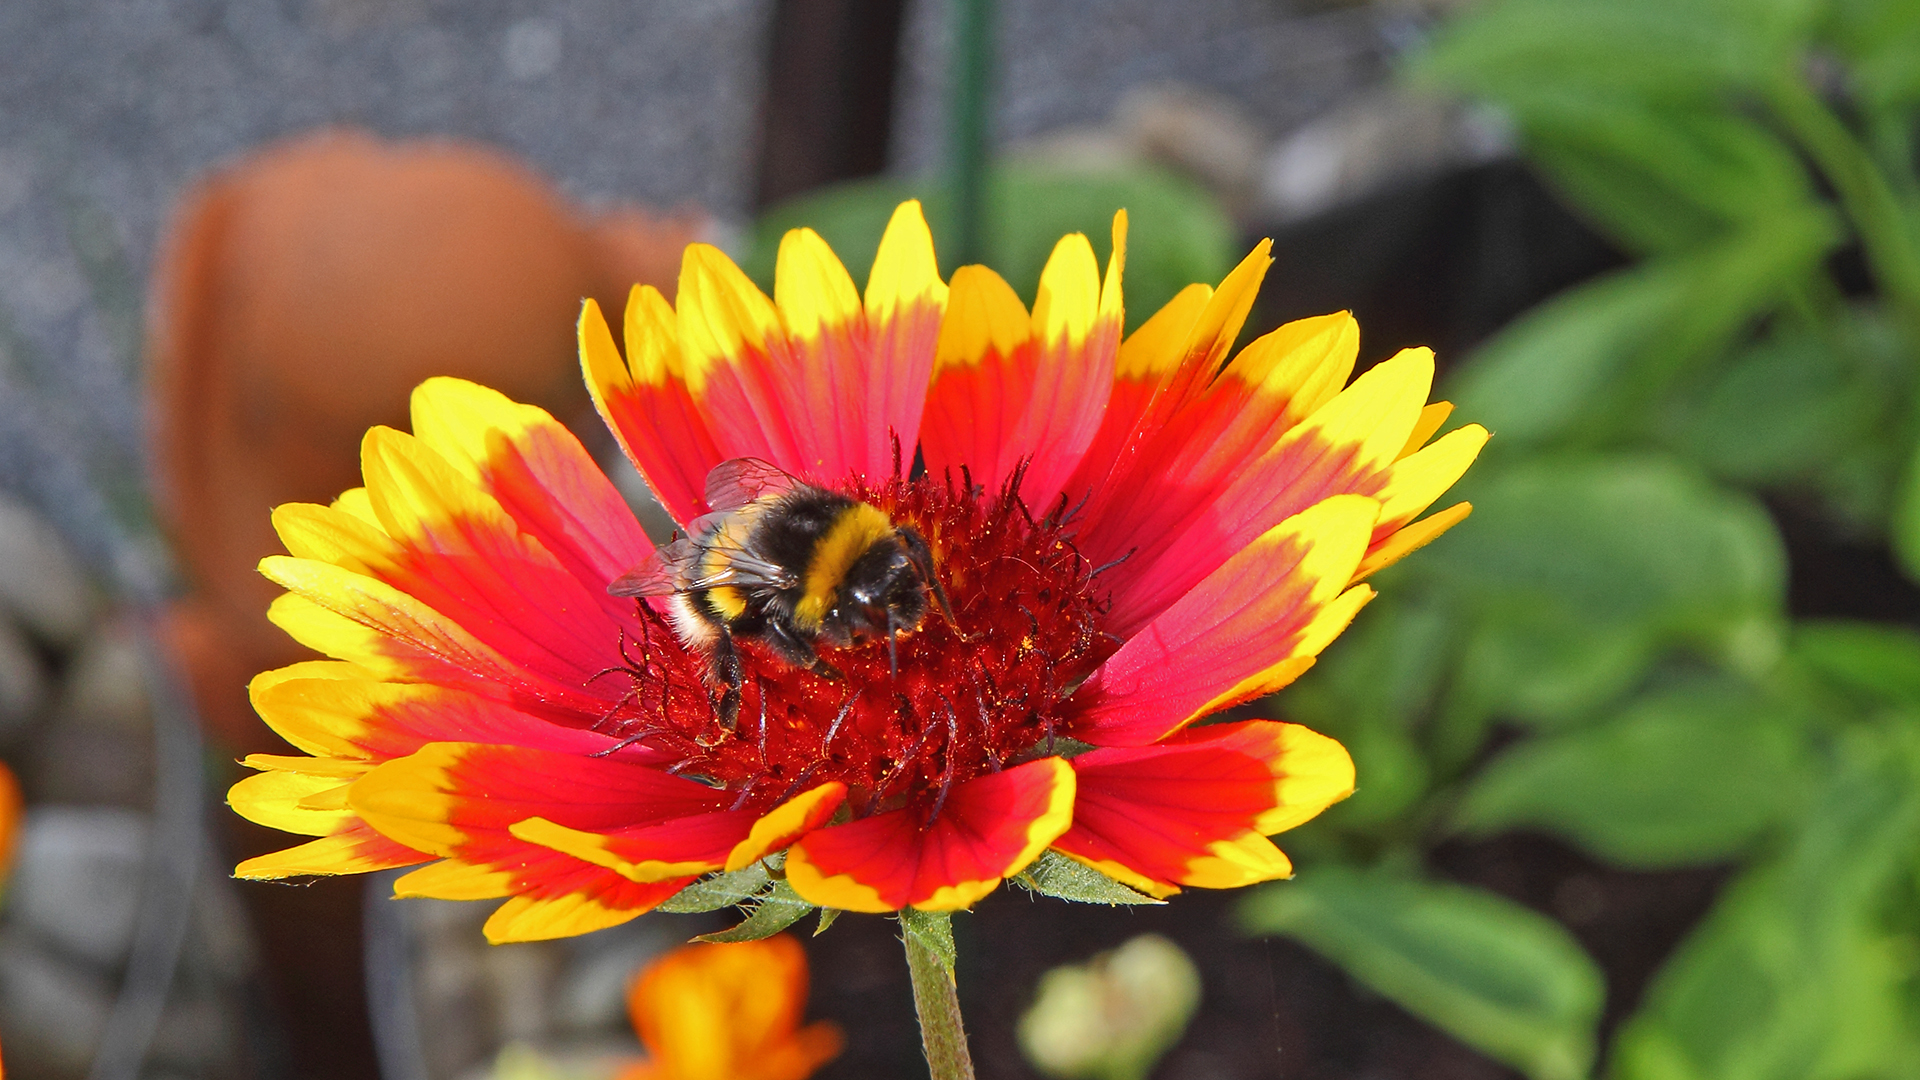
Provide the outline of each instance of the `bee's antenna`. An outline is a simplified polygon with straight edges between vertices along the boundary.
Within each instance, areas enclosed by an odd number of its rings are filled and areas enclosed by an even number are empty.
[[[927,583],[946,622],[962,642],[971,642],[974,638],[961,629],[946,593],[939,579],[928,544],[918,531],[906,526],[901,526],[896,531],[905,548],[908,558]],[[889,615],[891,632],[892,616],[891,611]]]
[[[897,682],[898,675],[897,652],[897,646],[898,622],[893,610],[889,606],[888,613],[888,646],[890,677],[890,681]]]

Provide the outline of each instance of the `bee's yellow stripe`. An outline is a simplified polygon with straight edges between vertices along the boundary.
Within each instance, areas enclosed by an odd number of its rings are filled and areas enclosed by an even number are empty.
[[[853,565],[871,546],[894,535],[894,525],[884,512],[869,504],[857,503],[844,510],[816,545],[806,569],[803,595],[795,607],[794,622],[798,628],[808,631],[818,627],[833,603],[835,592]]]
[[[710,608],[728,621],[739,618],[746,613],[746,600],[740,590],[731,586],[717,586],[706,591],[706,599]]]

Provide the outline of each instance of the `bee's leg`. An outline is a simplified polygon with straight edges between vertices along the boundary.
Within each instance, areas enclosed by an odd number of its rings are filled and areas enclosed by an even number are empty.
[[[770,622],[763,639],[786,661],[796,667],[805,668],[831,680],[844,678],[838,669],[820,657],[813,643],[808,639],[785,628],[778,623]]]
[[[723,726],[730,731],[734,729],[742,702],[743,671],[739,655],[730,634],[722,630],[715,638],[709,656],[711,683],[724,688],[714,703],[715,710]]]
[[[906,550],[908,558],[927,583],[946,623],[963,642],[973,641],[973,637],[960,629],[948,597],[939,579],[929,545],[917,530],[907,526],[899,526],[896,531]]]

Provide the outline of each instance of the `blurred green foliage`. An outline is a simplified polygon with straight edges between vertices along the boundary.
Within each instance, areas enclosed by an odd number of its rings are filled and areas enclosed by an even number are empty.
[[[1540,1080],[1603,1074],[1615,1080],[1808,1080],[1920,1076],[1920,634],[1898,626],[1788,619],[1785,549],[1761,496],[1820,519],[1832,535],[1889,546],[1910,576],[1920,577],[1920,386],[1920,180],[1914,168],[1920,108],[1920,3],[1913,0],[1493,0],[1446,24],[1411,66],[1416,83],[1482,99],[1510,116],[1528,157],[1574,208],[1637,261],[1540,305],[1482,348],[1446,387],[1461,420],[1485,423],[1497,436],[1459,492],[1478,506],[1473,519],[1383,577],[1381,598],[1279,703],[1289,716],[1342,738],[1355,754],[1361,787],[1353,798],[1288,838],[1306,870],[1244,902],[1247,927],[1297,938],[1428,1021]],[[1563,926],[1489,892],[1432,881],[1420,867],[1433,844],[1512,830],[1544,832],[1620,869],[1732,866],[1732,879],[1605,1046],[1599,1043],[1600,971]]]

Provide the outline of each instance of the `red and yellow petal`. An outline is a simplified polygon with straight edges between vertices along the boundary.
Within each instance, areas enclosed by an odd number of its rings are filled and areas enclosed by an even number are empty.
[[[1284,434],[1338,393],[1355,363],[1359,341],[1358,326],[1347,312],[1289,322],[1247,346],[1219,376],[1194,395],[1186,407],[1166,418],[1116,465],[1106,485],[1091,500],[1085,512],[1084,553],[1097,564],[1109,562],[1126,552],[1152,548],[1155,538],[1185,528],[1208,510],[1251,464],[1274,447]],[[1123,603],[1148,565],[1128,559],[1104,575],[1103,581]],[[1231,552],[1217,546],[1189,551],[1190,557],[1223,559]],[[1190,573],[1213,569],[1209,566],[1188,566]]]
[[[864,295],[869,341],[865,419],[880,442],[868,443],[869,453],[884,452],[885,456],[871,460],[868,476],[880,476],[891,467],[892,438],[895,434],[909,464],[918,438],[941,325],[949,296],[949,286],[940,278],[932,237],[918,201],[907,201],[896,208],[876,254]]]
[[[676,818],[668,822],[601,831],[571,829],[539,816],[512,824],[507,830],[515,838],[556,850],[610,870],[638,883],[650,883],[723,869],[737,870],[787,845],[800,836],[824,824],[845,800],[846,786],[838,781],[816,787],[760,816],[752,811],[721,811]]]
[[[642,884],[700,875],[723,867],[730,852],[746,838],[755,817],[751,812],[721,811],[675,819],[669,823],[599,831],[572,829],[539,816],[511,824],[507,830],[515,838],[565,853]]]
[[[558,682],[513,664],[454,621],[410,595],[383,582],[315,560],[271,556],[261,562],[261,573],[290,591],[269,606],[269,619],[300,643],[334,659],[351,662],[383,678],[438,683],[568,708],[582,715],[597,716],[608,704],[582,689],[582,681]]]
[[[1466,515],[1471,507],[1461,503],[1420,523],[1416,532],[1413,520],[1464,475],[1490,436],[1479,424],[1470,424],[1451,432],[1423,448],[1400,458],[1388,469],[1385,482],[1374,495],[1382,501],[1382,513],[1360,575],[1370,574],[1430,541]]]
[[[426,380],[411,396],[411,427],[419,441],[497,501],[521,530],[539,542],[572,576],[589,583],[611,581],[651,554],[653,546],[619,493],[571,432],[540,408],[515,403],[497,391],[460,379],[442,377]]]
[[[1102,746],[1139,746],[1154,742],[1194,720],[1280,688],[1304,671],[1372,595],[1365,586],[1348,587],[1366,547],[1379,505],[1362,496],[1336,496],[1286,520],[1240,551],[1121,646],[1075,696],[1070,734]]]
[[[916,441],[946,292],[933,257],[932,239],[917,202],[897,207],[877,254],[864,300],[842,264],[816,232],[796,229],[783,238],[776,265],[775,298],[769,299],[718,249],[698,243],[687,248],[673,308],[654,293],[637,294],[629,309],[626,362],[621,362],[597,310],[590,305],[581,322],[582,361],[599,408],[675,520],[688,521],[706,510],[702,498],[704,474],[722,459],[760,457],[790,472],[827,484],[855,474],[878,481],[894,471],[896,446],[906,455]]]
[[[409,755],[432,742],[466,741],[535,748],[584,756],[609,754],[622,761],[646,764],[663,756],[635,745],[622,747],[616,737],[536,716],[503,702],[457,688],[430,683],[399,683],[374,680],[358,665],[316,660],[260,674],[249,685],[250,700],[264,721],[296,747],[316,755],[377,762]],[[581,717],[565,717],[581,725]]]
[[[786,865],[787,880],[802,897],[823,907],[882,913],[910,906],[926,910],[963,909],[985,896],[1008,876],[1024,868],[1070,825],[1074,796],[1074,771],[1063,759],[1046,758],[956,785],[930,824],[923,809],[909,807],[810,832],[789,849]]]
[[[298,876],[326,876],[369,872],[415,865],[430,860],[432,856],[392,841],[356,820],[348,823],[335,833],[289,848],[245,860],[235,867],[234,877],[248,880],[276,880]]]
[[[1276,524],[1339,493],[1376,496],[1420,417],[1433,378],[1433,355],[1426,349],[1409,349],[1375,366],[1299,424],[1287,430],[1273,447],[1243,466],[1210,502],[1184,522],[1145,538],[1123,566],[1125,583],[1117,581],[1108,629],[1129,637],[1218,565],[1218,553],[1239,551]]]
[[[369,763],[334,759],[251,755],[244,764],[267,771],[244,779],[230,788],[228,803],[238,814],[258,824],[320,839],[243,861],[234,872],[239,878],[274,879],[302,875],[329,875],[362,872],[416,864],[431,858],[375,833],[345,807],[346,791],[354,779],[368,771]]]
[[[1157,746],[1093,750],[1072,761],[1079,780],[1072,828],[1053,844],[1055,849],[1149,894],[1164,897],[1184,887],[1231,888],[1291,875],[1290,862],[1265,837],[1305,821],[1353,791],[1353,763],[1339,743],[1297,725],[1254,721],[1211,726],[1184,732]]]
[[[1115,370],[1115,385],[1098,434],[1066,488],[1076,495],[1106,491],[1145,451],[1146,443],[1212,381],[1244,324],[1270,262],[1271,241],[1262,241],[1215,289],[1198,284],[1188,286],[1143,325],[1123,344]]]
[[[1159,392],[1181,367],[1187,340],[1213,295],[1213,288],[1201,282],[1188,285],[1123,341],[1117,353],[1114,380],[1101,426],[1068,487],[1068,491],[1095,491],[1102,488]]]
[[[1049,505],[1081,463],[1100,428],[1110,394],[1123,319],[1121,291],[1127,222],[1123,211],[1114,221],[1113,252],[1103,281],[1090,243],[1079,233],[1062,238],[1042,273],[1031,315],[999,276],[981,266],[956,271],[941,332],[921,433],[921,446],[931,472],[968,470],[974,481],[993,491],[1024,465],[1022,492],[1033,506]]]
[[[538,816],[584,832],[603,832],[700,816],[717,810],[720,794],[702,785],[640,766],[533,749],[465,743],[434,743],[405,758],[385,762],[357,780],[347,794],[347,808],[387,838],[445,860],[401,878],[395,893],[461,899],[513,896],[488,924],[490,940],[520,940],[581,933],[633,917],[676,893],[693,876],[640,883],[575,856],[514,836],[512,826]],[[702,837],[690,830],[687,849],[697,848]]]
[[[401,566],[380,577],[455,621],[515,662],[557,681],[577,686],[602,666],[606,643],[634,628],[618,613],[627,607],[606,594],[603,582],[586,583],[572,574],[534,537],[522,531],[494,498],[473,484],[418,438],[392,429],[374,428],[363,443],[362,464],[370,500],[385,532],[403,548]]]
[[[723,868],[728,871],[739,870],[775,851],[783,849],[802,836],[826,824],[845,801],[848,789],[843,782],[831,781],[795,796],[771,810],[754,822],[748,834],[729,852]]]
[[[596,301],[586,299],[578,325],[579,347],[583,372],[596,408],[656,497],[677,521],[690,521],[704,511],[703,493],[706,474],[723,459],[688,386],[678,343],[677,317],[669,304],[653,286],[635,286],[627,302],[624,331],[627,355],[623,359]]]
[[[645,766],[529,748],[470,743],[430,743],[407,757],[384,762],[353,783],[347,795],[347,807],[381,833],[417,849],[439,855],[509,865],[532,846],[510,834],[512,824],[542,816],[570,828],[596,832],[654,824],[721,810],[722,792]]]

